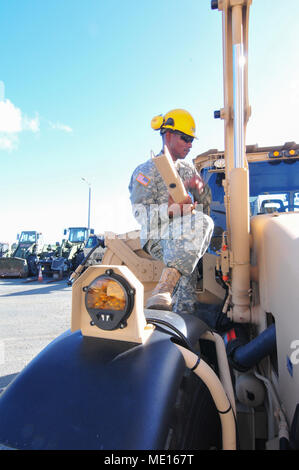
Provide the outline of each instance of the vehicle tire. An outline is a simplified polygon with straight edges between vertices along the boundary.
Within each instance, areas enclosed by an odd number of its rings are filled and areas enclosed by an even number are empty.
[[[38,274],[38,270],[37,263],[38,259],[35,254],[30,254],[27,259],[28,269],[28,275],[36,277]]]
[[[77,253],[74,259],[72,264],[74,265],[72,266],[74,270],[80,265],[84,258],[84,254],[83,251],[79,251],[81,252]]]

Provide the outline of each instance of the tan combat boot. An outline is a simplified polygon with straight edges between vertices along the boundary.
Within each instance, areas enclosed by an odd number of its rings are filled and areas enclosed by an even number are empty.
[[[167,310],[171,310],[172,304],[172,295],[175,287],[177,283],[181,276],[180,272],[174,268],[164,268],[162,272],[161,277],[158,283],[153,291],[151,295],[147,300],[146,304],[146,308],[151,309]]]

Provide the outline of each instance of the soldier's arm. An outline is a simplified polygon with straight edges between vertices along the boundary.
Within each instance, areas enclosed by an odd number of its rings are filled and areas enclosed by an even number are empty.
[[[208,215],[209,215],[210,211],[210,206],[212,199],[212,195],[211,190],[208,184],[204,184],[203,190],[199,197],[198,203],[203,205],[203,212]]]
[[[157,194],[156,196],[157,189],[152,174],[145,174],[146,172],[142,169],[138,168],[133,172],[129,186],[130,198],[132,206],[133,214],[136,220],[142,225],[146,224],[146,219],[149,219],[151,212],[157,204]]]

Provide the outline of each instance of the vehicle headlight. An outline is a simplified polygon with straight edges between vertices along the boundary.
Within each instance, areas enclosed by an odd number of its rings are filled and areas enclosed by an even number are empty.
[[[135,291],[123,277],[117,274],[111,269],[107,269],[105,273],[95,278],[84,290],[86,292],[85,299],[85,303],[86,309],[92,320],[91,324],[95,325],[104,330],[113,330],[126,327],[127,323],[126,321],[130,314],[134,305],[134,297]]]

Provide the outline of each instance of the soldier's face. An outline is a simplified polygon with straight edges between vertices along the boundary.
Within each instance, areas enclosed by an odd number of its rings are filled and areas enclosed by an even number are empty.
[[[167,132],[166,135],[166,143],[172,157],[175,162],[178,159],[184,159],[187,155],[192,147],[192,142],[186,142],[182,137],[180,134],[173,133]]]

